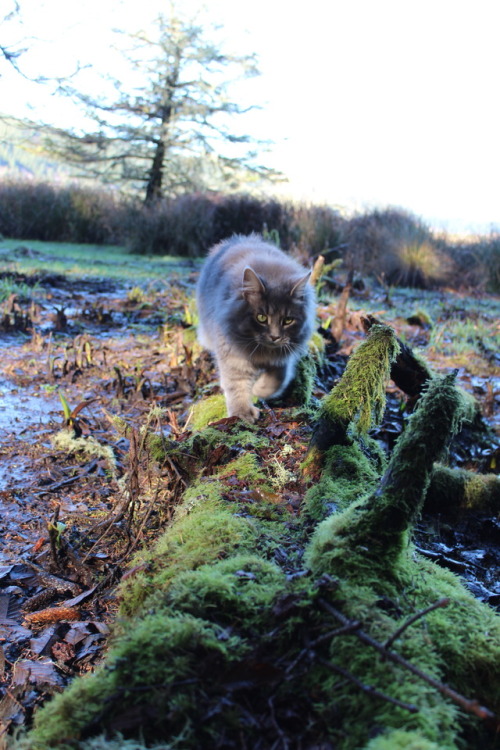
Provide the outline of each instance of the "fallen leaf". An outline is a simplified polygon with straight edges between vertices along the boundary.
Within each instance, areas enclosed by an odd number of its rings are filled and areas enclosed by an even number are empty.
[[[28,660],[23,660],[15,663],[12,679],[12,686],[30,684],[57,686],[61,685],[62,681],[56,670],[53,662],[49,660],[42,661]]]

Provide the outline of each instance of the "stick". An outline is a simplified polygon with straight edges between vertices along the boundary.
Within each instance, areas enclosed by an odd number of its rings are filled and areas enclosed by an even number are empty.
[[[348,671],[341,667],[318,656],[317,660],[328,669],[341,675],[353,683],[364,692],[372,696],[383,700],[405,709],[412,713],[418,713],[419,711],[418,707],[413,704],[403,702],[389,696],[370,685],[363,683]]]
[[[435,688],[444,695],[448,697],[459,705],[466,711],[473,714],[482,719],[486,719],[494,721],[498,727],[499,721],[499,717],[489,709],[480,705],[478,701],[468,699],[455,691],[451,688],[423,672],[414,665],[393,651],[389,651],[381,644],[376,641],[367,634],[360,630],[356,630],[355,634],[361,641],[374,648],[386,658],[404,667],[417,676]],[[326,601],[321,598],[317,602],[344,625],[348,625],[351,621]]]
[[[430,612],[438,608],[447,606],[451,601],[447,598],[443,598],[426,608],[418,612],[411,617],[396,630],[383,645],[384,649],[389,649],[397,638],[412,624],[416,621]]]

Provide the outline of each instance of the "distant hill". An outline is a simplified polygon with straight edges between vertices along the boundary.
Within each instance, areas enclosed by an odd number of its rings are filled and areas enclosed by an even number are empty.
[[[0,114],[0,178],[6,177],[15,178],[32,178],[38,180],[63,180],[71,177],[71,173],[67,166],[59,162],[44,149],[40,129],[28,122],[22,121]]]

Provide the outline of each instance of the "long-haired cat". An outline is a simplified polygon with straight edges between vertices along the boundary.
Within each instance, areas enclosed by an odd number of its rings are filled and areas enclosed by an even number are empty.
[[[257,234],[246,236],[235,236],[217,245],[210,251],[201,272],[197,287],[197,302],[199,314],[198,338],[201,344],[215,355],[221,386],[225,396],[229,416],[238,416],[252,423],[258,419],[259,411],[252,403],[252,395],[265,399],[279,396],[293,378],[297,361],[305,352],[315,321],[315,295],[309,280],[310,274],[298,263],[275,246],[266,242]]]

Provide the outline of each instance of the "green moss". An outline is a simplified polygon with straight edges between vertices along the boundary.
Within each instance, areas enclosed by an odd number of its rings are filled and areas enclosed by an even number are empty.
[[[451,601],[447,607],[434,610],[404,630],[391,648],[426,674],[495,711],[500,700],[500,620],[494,611],[471,596],[456,576],[418,557],[410,547],[392,579],[366,575],[354,576],[348,582],[340,581],[332,602],[348,618],[362,622],[362,631],[380,643],[384,643],[408,618],[441,597],[447,597]],[[420,710],[415,714],[364,693],[351,683],[344,683],[336,704],[336,710],[346,716],[347,735],[340,735],[338,747],[344,750],[355,750],[365,746],[368,736],[375,731],[397,729],[414,732],[416,738],[436,743],[439,748],[455,749],[462,746],[458,738],[460,726],[468,725],[469,743],[463,747],[473,748],[485,746],[485,726],[461,715],[458,706],[443,696],[437,688],[410,674],[403,666],[390,661],[377,651],[361,643],[355,636],[331,640],[329,659],[368,686],[373,686],[387,695],[414,705]],[[324,711],[328,713],[329,701],[339,683],[339,676],[316,673],[315,680],[323,686]],[[334,620],[332,626],[340,624]]]
[[[351,356],[341,380],[323,400],[320,417],[324,416],[333,422],[349,423],[357,415],[356,426],[360,433],[366,433],[370,427],[381,419],[385,406],[385,386],[390,374],[390,368],[399,351],[399,345],[392,329],[388,326],[374,325],[371,329],[368,337],[355,351]]]
[[[193,405],[191,412],[191,426],[193,430],[198,431],[202,430],[211,423],[227,417],[227,412],[225,399],[223,394],[215,394],[202,399]]]
[[[283,573],[275,564],[262,559],[254,555],[238,555],[229,559],[210,565],[203,566],[196,571],[188,571],[178,576],[169,589],[166,600],[169,606],[176,611],[184,611],[203,618],[209,615],[220,624],[227,626],[237,626],[247,631],[260,624],[270,611],[270,607],[284,586],[285,577]]]
[[[479,474],[463,469],[451,468],[440,465],[435,465],[431,478],[430,484],[426,494],[425,505],[426,509],[437,512],[448,512],[456,515],[471,510],[486,512],[496,512],[500,507],[500,478],[493,474]]]
[[[187,717],[193,710],[200,660],[207,659],[215,669],[227,660],[241,657],[246,649],[237,637],[226,635],[221,639],[222,629],[186,614],[169,616],[153,614],[137,621],[115,644],[108,657],[107,664],[87,679],[74,681],[64,693],[55,697],[37,716],[31,738],[33,750],[39,747],[74,747],[85,730],[97,720],[104,729],[124,721],[130,712],[143,712],[149,720],[144,734],[167,732],[173,739],[178,735],[190,736],[194,733]],[[106,703],[106,712],[102,712],[102,703]]]
[[[358,499],[345,511],[325,520],[317,529],[306,556],[312,570],[352,576],[357,567],[383,575],[397,564],[398,557],[407,547],[409,534],[421,510],[432,471],[433,462],[443,451],[450,436],[459,430],[462,413],[462,400],[454,384],[454,375],[431,380],[405,430],[398,440],[385,473],[376,491]]]
[[[217,475],[220,478],[235,475],[238,479],[249,482],[265,482],[266,475],[256,455],[252,453],[243,453],[218,470]]]
[[[300,359],[297,365],[294,379],[290,388],[290,396],[294,403],[298,403],[302,406],[306,406],[310,403],[314,386],[317,367],[317,362],[320,351],[316,349]]]
[[[381,469],[385,467],[386,461],[385,456],[376,442],[369,439],[370,452],[363,451],[359,443],[353,443],[348,446],[332,446],[326,453],[324,459],[324,471],[319,481],[306,492],[304,503],[304,512],[307,518],[312,518],[318,521],[323,519],[332,512],[346,509],[356,499],[367,494],[375,488],[380,478]]]
[[[490,608],[473,598],[454,575],[417,556],[410,538],[433,472],[433,463],[467,412],[452,377],[432,378],[388,463],[374,442],[353,432],[348,444],[333,446],[325,454],[323,476],[305,497],[304,524],[264,498],[263,489],[283,485],[271,462],[265,464],[251,451],[252,444],[270,445],[257,428],[234,425],[223,431],[210,426],[191,437],[190,449],[199,461],[192,474],[198,477],[186,491],[169,527],[150,550],[142,550],[131,564],[138,569],[121,584],[122,609],[106,664],[91,677],[78,680],[37,714],[30,750],[46,750],[58,746],[91,750],[89,734],[113,736],[125,726],[149,744],[163,740],[163,748],[215,747],[221,738],[237,747],[243,733],[248,747],[279,742],[292,725],[303,746],[333,745],[339,750],[455,750],[485,746],[483,728],[431,685],[361,641],[354,632],[331,636],[340,624],[327,607],[331,604],[351,620],[360,621],[363,632],[382,644],[413,616],[443,596],[451,603],[418,619],[402,631],[391,648],[431,677],[498,711],[500,701],[500,619]],[[203,457],[221,445],[238,447],[239,454],[210,476],[203,476]],[[365,685],[418,707],[416,714],[363,690],[334,670],[344,669]],[[307,537],[312,523],[332,513],[316,527],[309,544]],[[385,330],[384,353],[389,353],[391,337]]]
[[[223,445],[229,448],[249,449],[254,448],[258,449],[263,448],[269,445],[269,439],[262,434],[258,427],[254,426],[242,421],[239,421],[228,429],[222,431],[210,426],[206,427],[199,432],[194,433],[191,438],[183,443],[183,450],[196,455],[203,461],[203,458],[207,456],[218,446]]]
[[[379,736],[372,740],[365,746],[364,750],[443,750],[443,746],[440,741],[437,743],[427,740],[419,733],[411,731],[398,730],[394,730]]]
[[[185,570],[195,570],[202,565],[228,556],[238,550],[249,550],[254,547],[257,534],[257,529],[250,519],[235,516],[230,506],[221,499],[221,485],[214,480],[197,483],[187,491],[183,503],[176,512],[175,521],[149,550],[143,550],[136,555],[131,566],[141,568],[137,574],[124,582],[121,588],[122,604],[121,608],[122,614],[129,616],[136,613],[144,606],[148,606],[149,598],[158,594],[165,590],[176,575]]]
[[[407,322],[413,325],[418,325],[425,328],[433,328],[433,322],[431,317],[427,311],[420,308],[415,311],[407,318]]]

